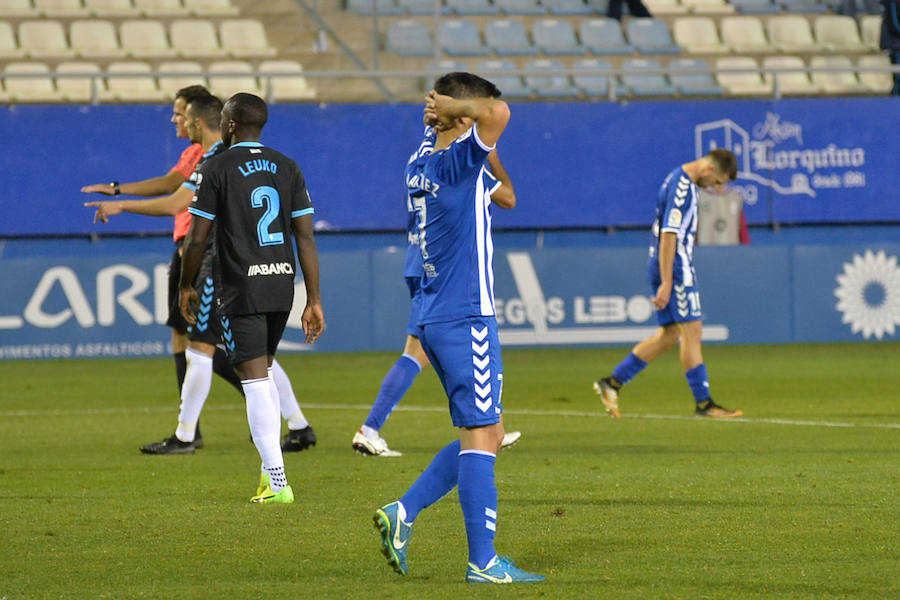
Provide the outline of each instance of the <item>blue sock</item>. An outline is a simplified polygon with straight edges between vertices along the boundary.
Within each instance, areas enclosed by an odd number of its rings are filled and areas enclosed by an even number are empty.
[[[459,466],[458,493],[466,528],[469,551],[469,561],[481,570],[496,556],[493,543],[496,527],[498,497],[494,479],[495,455],[487,452],[468,450],[460,453]]]
[[[378,395],[364,424],[377,431],[383,426],[394,408],[398,404],[410,387],[422,368],[416,359],[407,354],[402,354],[384,378]]]
[[[622,385],[626,384],[644,369],[649,364],[639,358],[632,352],[614,369],[612,376]]]
[[[412,524],[421,510],[438,501],[456,486],[459,472],[459,461],[460,441],[456,440],[439,451],[428,466],[400,500],[406,510],[407,518],[407,523]]]
[[[685,372],[686,379],[696,402],[699,403],[709,399],[711,397],[709,389],[708,379],[705,364],[701,363],[700,365]]]

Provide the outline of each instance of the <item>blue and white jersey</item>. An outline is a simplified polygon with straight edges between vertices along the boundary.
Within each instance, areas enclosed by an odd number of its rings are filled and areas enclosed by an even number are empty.
[[[695,276],[692,261],[692,254],[697,228],[697,218],[698,196],[697,188],[683,168],[678,167],[667,176],[659,190],[656,209],[656,214],[652,227],[652,239],[650,248],[649,277],[652,282],[660,282],[659,246],[661,233],[671,232],[676,234],[676,248],[673,269],[673,284],[689,286],[695,285]]]
[[[419,241],[418,218],[411,194],[413,190],[409,189],[407,199],[407,230],[408,246],[405,259],[404,272],[404,277],[422,277],[422,258]],[[425,126],[424,137],[418,148],[410,157],[405,172],[405,178],[408,182],[416,169],[421,167],[425,158],[433,152],[436,135],[433,127]]]
[[[497,180],[486,177],[485,160],[492,149],[478,138],[476,126],[445,148],[420,157],[408,166],[406,179],[409,196],[416,211],[419,248],[422,259],[422,287],[423,299],[419,325],[453,320],[473,316],[494,316],[494,310],[490,194],[495,185],[484,182]]]

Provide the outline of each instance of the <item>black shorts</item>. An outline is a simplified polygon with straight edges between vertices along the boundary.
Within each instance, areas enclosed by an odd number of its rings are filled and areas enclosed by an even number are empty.
[[[222,342],[221,336],[222,330],[216,311],[215,293],[212,275],[212,256],[208,254],[204,257],[194,283],[194,287],[198,294],[199,304],[195,307],[197,323],[187,328],[188,340],[212,345],[216,345]]]
[[[226,352],[232,364],[239,364],[258,357],[268,355],[274,356],[288,320],[289,311],[230,316],[220,316],[219,320],[222,327],[222,340],[225,345]]]
[[[168,297],[169,312],[166,325],[182,334],[187,332],[189,325],[184,319],[181,313],[179,303],[179,295],[178,291],[179,287],[182,261],[180,252],[183,240],[179,240],[176,244],[176,247],[172,258],[169,264]]]

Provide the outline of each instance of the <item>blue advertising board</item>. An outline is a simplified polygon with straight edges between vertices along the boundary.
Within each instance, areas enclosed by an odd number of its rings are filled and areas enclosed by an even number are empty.
[[[696,264],[704,316],[704,337],[711,343],[782,343],[808,341],[900,340],[900,244],[869,245],[704,247],[696,249]],[[143,254],[14,258],[0,260],[0,278],[9,284],[0,287],[0,360],[168,355],[170,333],[165,326],[168,252]],[[656,323],[645,275],[646,251],[639,248],[602,248],[506,250],[495,252],[495,296],[501,340],[505,347],[632,344],[655,332]],[[301,281],[295,287],[295,303],[280,350],[329,352],[401,349],[404,341],[408,311],[408,293],[402,279],[403,251],[392,248],[380,250],[329,251],[320,253],[321,283],[328,330],[315,346],[304,345],[300,317],[306,295]]]
[[[888,98],[810,99],[605,103],[519,103],[512,106],[512,120],[497,149],[515,184],[519,209],[495,215],[496,228],[544,229],[578,227],[645,226],[651,221],[657,188],[669,170],[718,146],[732,149],[740,160],[737,187],[743,195],[749,223],[900,222],[900,202],[896,202],[900,120],[895,100]],[[105,225],[92,223],[92,211],[81,205],[88,197],[78,191],[85,184],[113,181],[135,181],[164,174],[176,161],[186,141],[175,139],[168,106],[21,106],[0,108],[0,131],[15,149],[0,156],[0,168],[9,175],[0,198],[0,235],[162,232],[171,229],[171,220],[122,215]],[[421,107],[414,105],[303,105],[272,105],[262,141],[294,158],[304,171],[316,210],[316,226],[323,231],[403,230],[405,222],[405,188],[402,178],[404,164],[421,139]]]

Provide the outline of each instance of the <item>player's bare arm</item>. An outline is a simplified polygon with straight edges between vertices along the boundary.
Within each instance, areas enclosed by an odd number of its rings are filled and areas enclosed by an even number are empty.
[[[174,193],[185,180],[184,175],[177,171],[173,170],[165,175],[137,182],[119,184],[117,187],[108,183],[101,183],[85,186],[80,189],[84,193],[98,193],[111,196],[121,194],[137,196],[160,196]]]
[[[202,261],[209,233],[212,226],[212,221],[201,217],[191,219],[191,225],[182,248],[182,267],[179,285],[179,304],[182,314],[187,322],[192,325],[196,323],[196,316],[193,308],[198,305],[198,296],[193,284]]]
[[[657,290],[656,296],[652,300],[653,305],[660,310],[664,308],[668,303],[670,298],[673,284],[673,274],[675,251],[677,239],[677,234],[673,232],[663,232],[660,237],[659,250],[659,263],[661,282]]]
[[[493,98],[473,98],[455,99],[449,96],[439,94],[432,90],[426,98],[426,118],[437,122],[449,129],[457,118],[471,118],[476,122],[479,139],[485,144],[492,147],[498,141],[510,118],[510,111],[506,102]]]
[[[174,216],[185,210],[190,204],[194,192],[187,188],[179,186],[175,193],[167,196],[145,200],[93,201],[84,203],[84,206],[97,208],[94,218],[94,224],[99,220],[104,223],[108,223],[108,217],[124,212],[149,216]]]
[[[500,161],[496,148],[488,154],[487,160],[491,170],[495,177],[501,182],[501,186],[491,194],[491,202],[504,209],[511,209],[516,207],[516,198],[515,193],[511,179]]]
[[[313,343],[319,339],[325,328],[325,321],[319,286],[319,270],[317,249],[313,232],[313,222],[311,213],[292,219],[292,227],[298,250],[298,257],[304,280],[307,296],[307,301],[301,318],[303,330],[306,335],[306,343]]]

